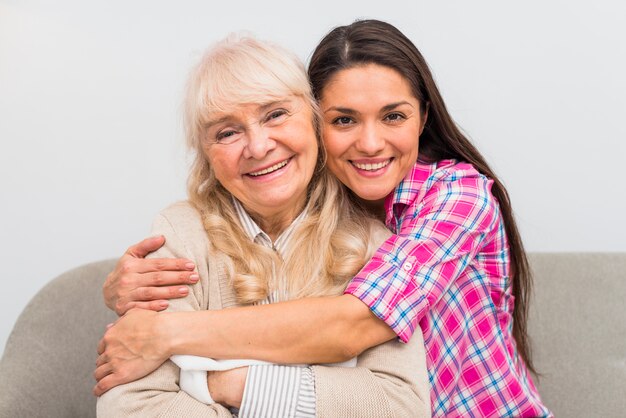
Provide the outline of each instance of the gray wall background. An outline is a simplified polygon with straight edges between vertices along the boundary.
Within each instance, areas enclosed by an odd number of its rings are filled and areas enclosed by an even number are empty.
[[[83,263],[121,255],[126,247],[147,235],[153,216],[170,202],[184,198],[187,166],[180,122],[182,90],[188,69],[205,47],[232,31],[247,30],[291,48],[305,61],[318,41],[332,27],[366,17],[384,19],[398,26],[417,44],[429,62],[453,116],[491,162],[510,191],[528,251],[626,251],[624,164],[626,129],[626,4],[619,1],[529,1],[521,3],[494,1],[326,1],[216,2],[185,0],[176,2],[156,1],[0,0],[0,262],[3,267],[0,297],[0,354],[16,317],[37,290],[55,275]]]

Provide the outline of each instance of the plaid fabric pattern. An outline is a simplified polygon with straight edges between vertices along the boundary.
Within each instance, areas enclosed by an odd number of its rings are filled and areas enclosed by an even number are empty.
[[[467,163],[445,160],[432,164],[417,163],[386,201],[386,224],[395,234],[380,247],[374,256],[349,285],[346,291],[365,302],[376,315],[387,323],[403,341],[407,342],[418,325],[423,330],[427,356],[433,417],[503,417],[507,416],[524,417],[552,416],[541,401],[523,361],[518,357],[512,333],[512,313],[514,301],[509,273],[509,256],[507,240],[498,204],[490,191],[492,182]]]

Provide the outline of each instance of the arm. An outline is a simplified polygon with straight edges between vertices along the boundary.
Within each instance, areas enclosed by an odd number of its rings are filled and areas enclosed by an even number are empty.
[[[330,367],[318,365],[313,367],[314,372],[317,404],[317,416],[322,417],[350,416],[375,417],[430,417],[431,405],[424,344],[422,333],[418,331],[408,343],[404,344],[396,339],[367,350],[358,357],[357,368]]]
[[[245,390],[235,390],[230,405],[241,406],[240,416],[245,417],[257,411],[266,411],[268,416],[284,416],[288,410],[290,415],[307,416],[318,416],[429,416],[430,408],[429,388],[426,373],[425,352],[421,332],[409,344],[405,345],[395,341],[371,349],[359,357],[358,368],[315,366],[316,373],[309,367],[280,366],[276,365],[253,366],[237,385],[231,384],[221,386],[224,388],[245,386]],[[368,394],[367,400],[361,400],[364,393]],[[388,236],[386,232],[378,242],[382,241]],[[209,388],[213,374],[209,373]],[[314,374],[318,381],[314,384]],[[353,338],[358,339],[358,333]]]
[[[345,361],[356,356],[366,348],[392,339],[395,335],[387,325],[372,314],[368,307],[350,294],[332,297],[309,298],[265,305],[244,307],[196,313],[178,312],[157,317],[163,334],[161,346],[155,349],[155,355],[168,356],[172,353],[194,355],[217,358],[249,358],[282,363],[329,363]],[[187,323],[189,327],[179,328],[179,323]]]
[[[131,310],[107,331],[108,353],[103,355],[105,345],[101,341],[95,377],[99,381],[94,391],[97,396],[118,385],[138,379],[149,373],[174,354],[185,354],[224,359],[241,358],[253,358],[278,363],[328,363],[344,361],[354,357],[366,348],[394,338],[395,334],[386,324],[373,315],[369,308],[350,294],[333,297],[311,298],[258,306],[191,312],[186,311],[157,313],[145,310]],[[178,299],[170,301],[176,305]]]
[[[373,315],[372,311],[406,340],[417,327],[417,322],[440,297],[475,255],[486,234],[493,226],[498,217],[497,203],[489,191],[490,181],[479,175],[438,181],[421,201],[409,210],[409,219],[400,225],[399,235],[390,237],[346,290],[354,295],[299,300],[276,304],[201,313],[191,321],[187,313],[174,313],[156,317],[161,323],[155,329],[161,330],[161,335],[151,337],[160,344],[154,344],[146,355],[155,358],[167,359],[172,353],[197,355],[218,358],[255,358],[276,362],[292,362],[296,363],[341,361],[352,357],[368,347],[393,338],[393,332]],[[180,319],[192,325],[183,329],[175,327]],[[457,194],[449,199],[449,189]],[[140,344],[142,340],[137,339],[129,344]],[[402,306],[409,306],[408,311],[402,311]]]
[[[477,253],[486,235],[494,226],[499,216],[499,207],[490,192],[491,182],[467,164],[462,175],[447,176],[445,171],[437,178],[428,179],[432,184],[426,193],[410,206],[397,234],[388,239],[349,286],[344,296],[300,300],[276,304],[202,313],[193,321],[190,329],[181,330],[174,327],[178,319],[167,315],[159,318],[163,332],[158,339],[162,343],[152,346],[151,356],[166,359],[171,353],[197,355],[218,358],[255,358],[275,362],[334,362],[353,357],[367,348],[391,339],[396,334],[406,341],[418,326],[418,322],[439,299]]]
[[[357,367],[334,367],[321,365],[310,367],[284,366],[269,365],[251,368],[247,375],[227,380],[228,384],[220,387],[225,390],[220,394],[230,399],[229,404],[237,406],[241,404],[240,417],[254,415],[256,411],[266,411],[268,416],[306,416],[333,417],[338,416],[393,417],[397,416],[430,417],[430,395],[422,333],[418,332],[406,345],[394,340],[365,351],[358,359]],[[301,384],[289,385],[289,377],[301,372],[302,380]],[[239,370],[217,373],[227,379]],[[209,375],[209,388],[213,391]],[[297,408],[300,414],[293,413]]]
[[[396,226],[397,234],[390,237],[378,250],[374,256],[349,284],[346,293],[354,295],[365,303],[376,315],[387,323],[403,341],[407,341],[431,307],[436,305],[450,287],[470,266],[480,250],[488,244],[486,237],[492,237],[494,229],[501,226],[498,203],[490,192],[492,181],[480,174],[469,164],[462,163],[427,172],[422,168],[413,172],[416,190],[414,198],[403,211]],[[500,268],[505,268],[507,262],[505,253],[500,260]],[[414,186],[410,183],[403,186],[409,190]]]
[[[179,369],[169,359],[150,374],[136,381],[113,388],[100,397],[97,404],[98,416],[105,417],[133,416],[186,417],[230,417],[231,413],[220,404],[206,405],[195,400],[181,390],[178,385]],[[162,216],[155,221],[154,230],[167,236],[167,245],[160,250],[155,256],[164,257],[173,257],[190,256],[194,259],[201,260],[196,254],[190,254],[185,244],[170,224],[167,219]],[[169,310],[195,310],[202,309],[206,304],[206,283],[199,284],[193,287],[186,298],[172,301]],[[109,358],[111,348],[107,343],[111,337],[105,334],[101,358]],[[108,330],[107,334],[118,332],[116,323]],[[114,377],[116,370],[112,373],[103,378],[101,382]],[[202,266],[207,264],[198,262],[199,273],[203,273]],[[99,368],[107,367],[108,363],[104,363]],[[124,316],[117,323],[125,322]],[[194,236],[185,238],[193,240]],[[150,313],[157,316],[162,314]]]

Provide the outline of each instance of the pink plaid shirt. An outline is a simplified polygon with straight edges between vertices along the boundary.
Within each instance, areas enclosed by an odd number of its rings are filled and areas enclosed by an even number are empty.
[[[552,416],[541,401],[523,361],[518,357],[512,333],[512,313],[514,301],[509,273],[509,257],[508,244],[498,203],[490,192],[492,181],[468,164],[444,159],[434,164],[417,163],[385,203],[387,226],[396,234],[387,240],[345,290],[362,300],[406,342],[420,323],[424,336],[431,389],[432,413],[434,417],[502,417],[506,416],[525,417]]]

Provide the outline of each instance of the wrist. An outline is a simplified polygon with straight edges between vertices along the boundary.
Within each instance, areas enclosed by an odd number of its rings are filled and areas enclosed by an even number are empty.
[[[161,347],[161,352],[168,358],[175,354],[183,354],[178,349],[183,338],[181,325],[184,318],[180,317],[181,312],[164,312],[157,315],[157,328],[159,331],[159,336]]]
[[[228,356],[221,357],[213,350],[216,338],[214,334],[213,317],[214,311],[205,311],[175,312],[166,313],[165,326],[167,329],[167,337],[170,353],[170,355],[193,355],[207,357],[224,358]]]
[[[220,389],[220,385],[216,381],[219,376],[215,373],[220,373],[213,371],[207,371],[207,387],[210,395],[214,402],[219,403],[225,406],[225,400],[222,395],[223,395]]]

